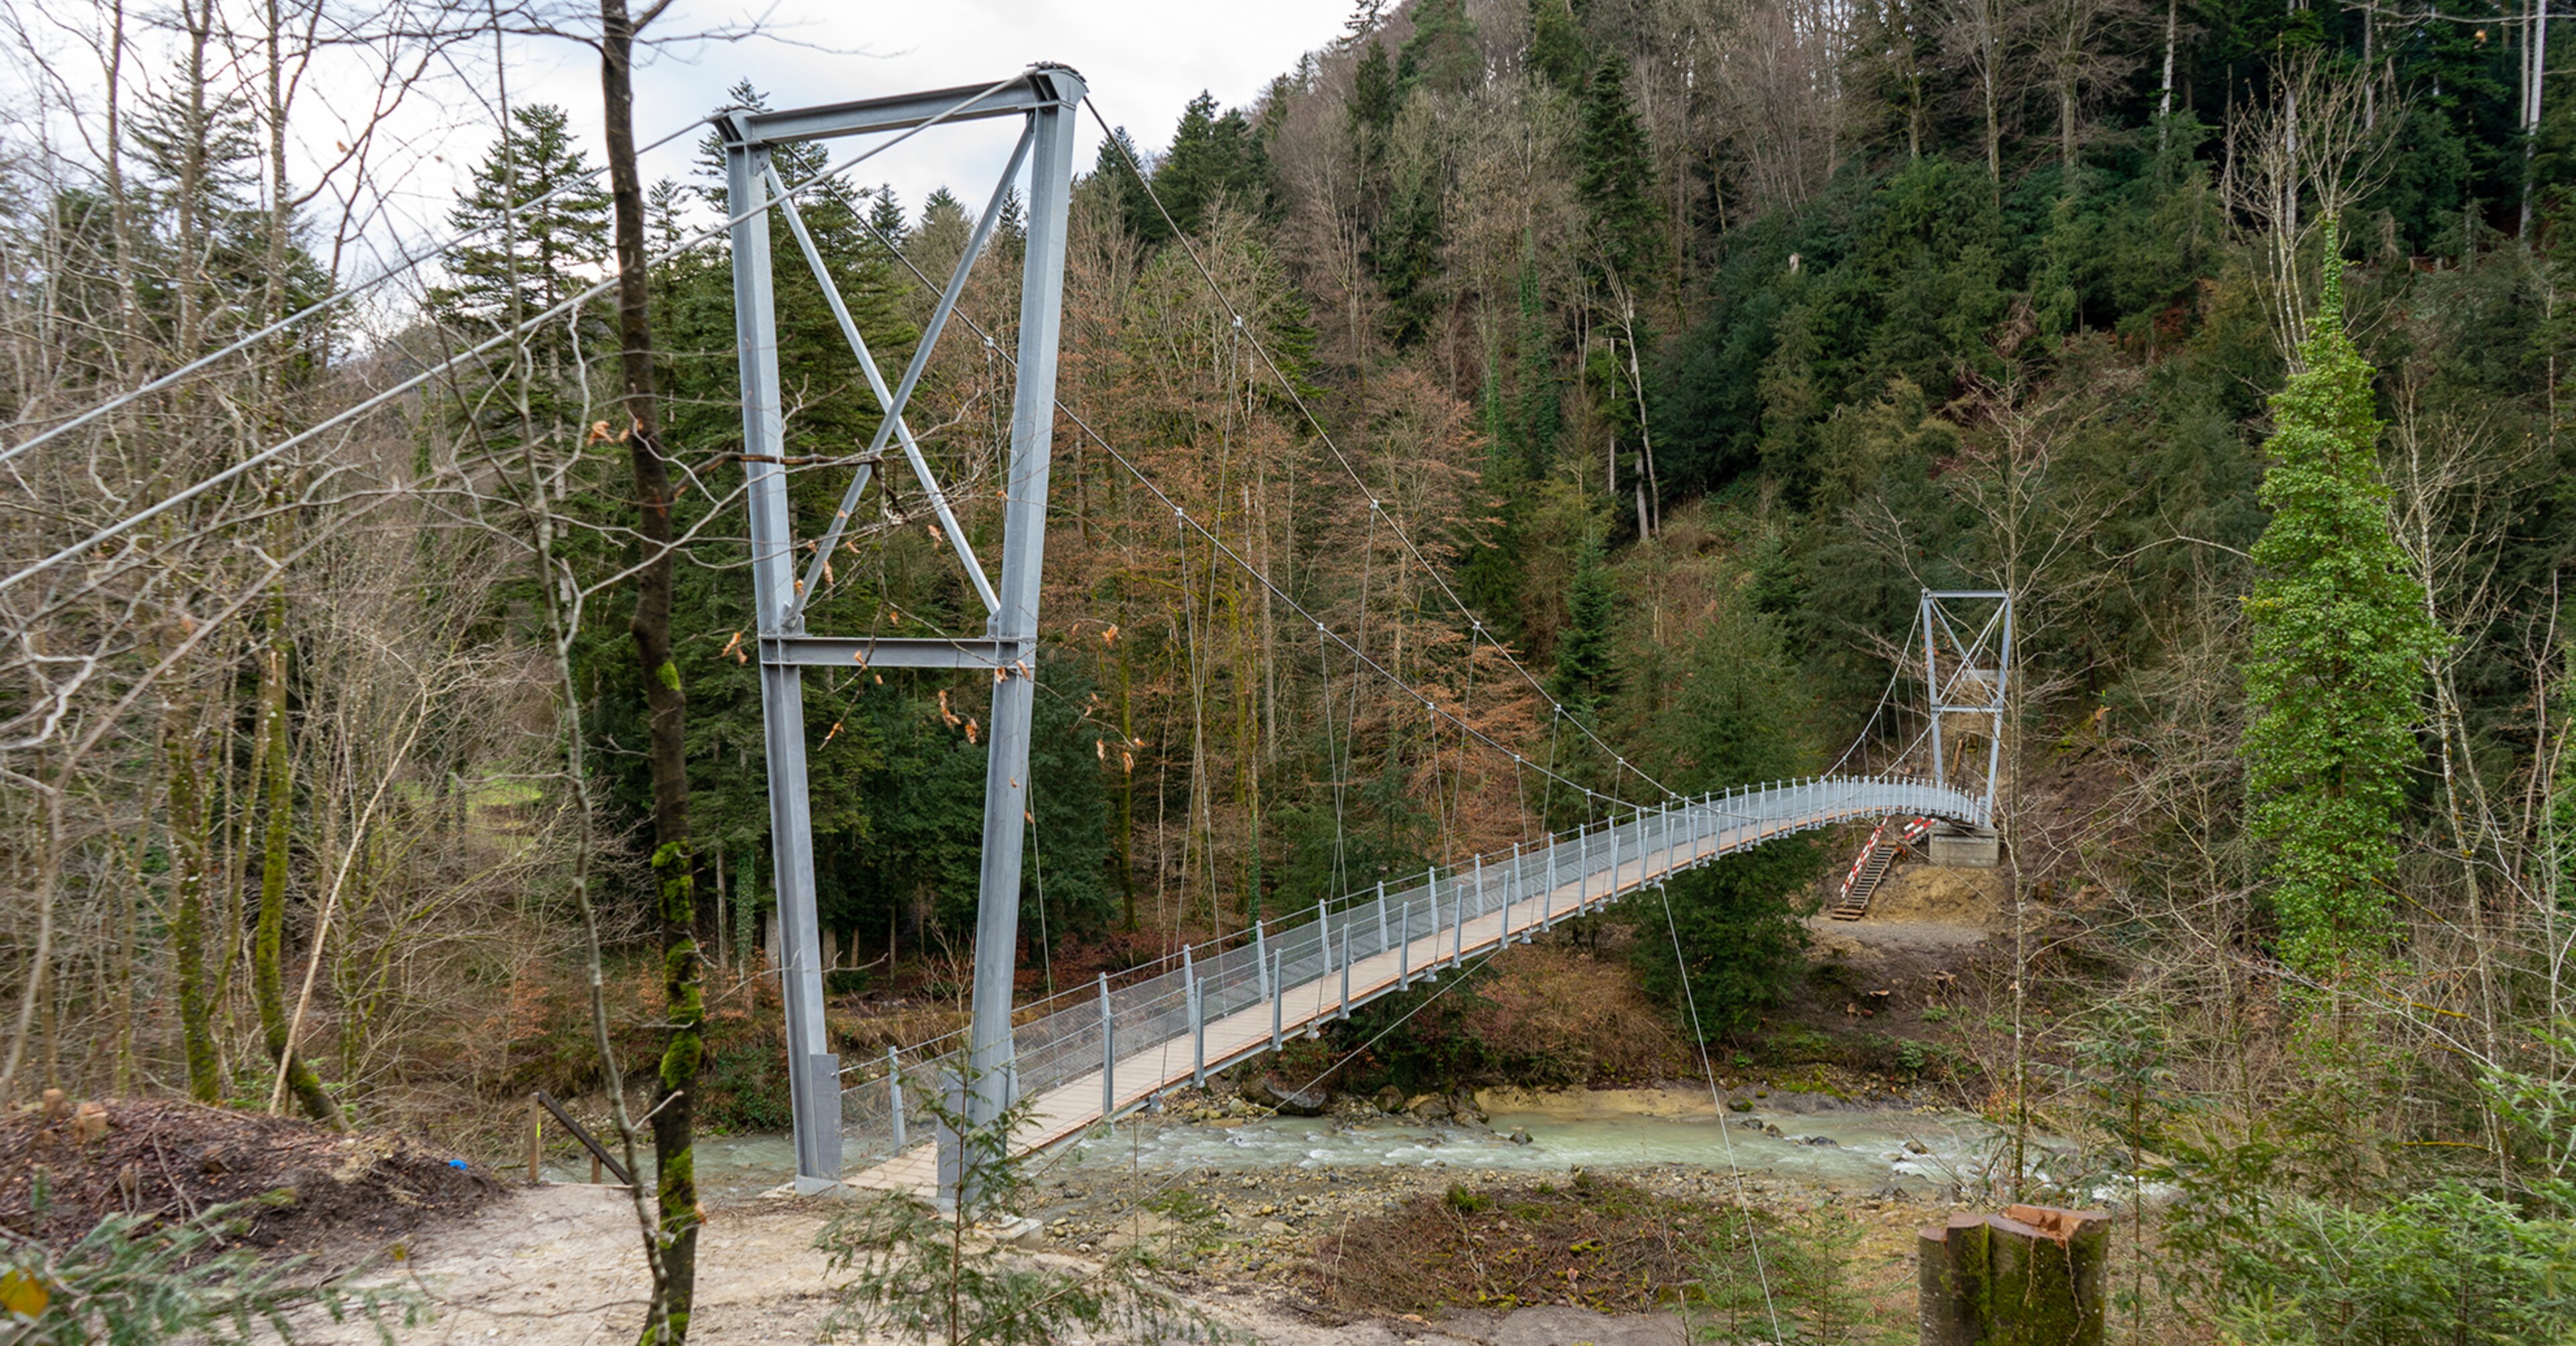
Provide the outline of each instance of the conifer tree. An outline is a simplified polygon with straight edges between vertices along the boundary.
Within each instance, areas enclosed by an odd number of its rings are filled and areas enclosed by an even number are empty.
[[[1614,54],[1604,58],[1594,72],[1585,99],[1579,148],[1578,191],[1589,212],[1600,265],[1633,284],[1656,255],[1659,225],[1652,151],[1627,93],[1628,68],[1625,60]]]
[[[499,330],[512,322],[511,282],[515,272],[519,314],[541,313],[584,285],[608,254],[609,197],[582,149],[573,141],[564,108],[543,104],[514,109],[511,128],[473,169],[468,188],[449,212],[449,225],[471,240],[449,253],[452,284],[432,291],[432,303],[443,319]]]
[[[894,190],[889,185],[881,187],[875,195],[868,212],[871,239],[899,249],[903,244],[909,232],[907,217]]]
[[[2387,885],[2394,873],[2407,770],[2418,757],[2415,698],[2439,638],[2425,617],[2422,584],[2410,574],[2387,520],[2388,489],[2378,478],[2372,372],[2344,331],[2334,232],[2328,227],[2325,301],[2299,350],[2299,367],[2271,402],[2275,423],[2259,497],[2273,516],[2251,554],[2263,571],[2247,603],[2252,650],[2244,675],[2251,713],[2243,739],[2253,834],[2274,849],[2269,868],[2282,957],[2310,975],[2330,975],[2383,954],[2393,934]]]
[[[1527,59],[1531,69],[1547,82],[1567,92],[1580,91],[1587,65],[1581,30],[1572,13],[1569,0],[1536,0],[1531,9],[1531,35]]]
[[[1396,74],[1399,86],[1407,91],[1420,85],[1442,93],[1461,93],[1476,86],[1483,76],[1483,59],[1473,21],[1466,14],[1463,0],[1421,0],[1410,9],[1415,31],[1399,51]]]
[[[1139,238],[1160,237],[1161,223],[1137,170],[1148,162],[1125,127],[1116,127],[1099,149],[1089,182],[1106,186],[1116,204],[1118,216],[1128,232]]]
[[[609,195],[571,134],[564,108],[547,104],[514,109],[508,130],[473,169],[467,188],[449,212],[449,224],[469,240],[450,254],[450,282],[429,292],[430,311],[463,342],[479,341],[551,308],[589,282],[609,256]],[[535,372],[528,385],[532,417],[540,424],[553,420],[556,405],[579,394],[567,388],[574,362],[575,338],[594,351],[606,345],[609,319],[604,307],[587,309],[576,316],[586,327],[577,335],[565,320],[540,324],[507,350],[524,351]],[[513,421],[518,413],[504,402],[491,409],[494,422]]]
[[[1189,102],[1176,129],[1170,150],[1155,164],[1154,191],[1178,228],[1196,234],[1209,214],[1222,200],[1260,214],[1268,209],[1267,170],[1250,123],[1240,109],[1218,113],[1213,97],[1204,91]],[[1153,229],[1143,234],[1150,241],[1159,241],[1170,233],[1157,214]]]
[[[1602,538],[1596,533],[1588,537],[1568,590],[1566,627],[1558,636],[1552,692],[1571,712],[1588,718],[1617,684],[1611,646],[1615,593]]]

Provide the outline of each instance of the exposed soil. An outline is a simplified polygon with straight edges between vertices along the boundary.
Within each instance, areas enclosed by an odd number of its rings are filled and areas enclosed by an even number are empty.
[[[1730,1242],[1728,1224],[1718,1208],[1652,1193],[1618,1180],[1579,1173],[1569,1180],[1531,1180],[1491,1186],[1453,1186],[1441,1194],[1417,1196],[1386,1212],[1359,1218],[1318,1242],[1314,1275],[1317,1295],[1340,1311],[1432,1314],[1464,1307],[1505,1309],[1546,1302],[1623,1313],[1650,1312],[1682,1300],[1700,1279],[1704,1257]]]
[[[78,1239],[108,1214],[131,1213],[173,1220],[193,1219],[218,1206],[239,1203],[231,1215],[245,1226],[229,1245],[317,1257],[328,1266],[353,1262],[437,1216],[469,1215],[501,1190],[491,1174],[419,1139],[382,1132],[342,1133],[311,1123],[166,1100],[106,1100],[79,1108],[35,1106],[0,1114],[0,1225],[56,1243]],[[34,1205],[40,1183],[46,1199],[40,1216]]]
[[[1334,1284],[1326,1249],[1375,1221],[1446,1209],[1452,1173],[1403,1169],[1118,1175],[1039,1164],[1028,1211],[1042,1226],[1016,1253],[1072,1267],[1110,1250],[1144,1245],[1168,1285],[1217,1319],[1274,1346],[1550,1346],[1586,1340],[1600,1346],[1681,1346],[1691,1338],[1673,1313],[1601,1312],[1579,1275],[1574,1289],[1475,1306],[1471,1296],[1397,1302]],[[399,1278],[425,1295],[436,1318],[395,1335],[401,1346],[504,1340],[529,1346],[602,1346],[631,1340],[641,1320],[646,1288],[632,1203],[622,1189],[556,1185],[511,1191],[483,1208],[423,1229],[410,1239]],[[714,1207],[702,1232],[693,1335],[714,1342],[814,1342],[833,1308],[832,1276],[812,1241],[839,1206],[833,1200],[766,1200]],[[1953,1203],[1884,1193],[1843,1192],[1800,1179],[1746,1174],[1741,1191],[1769,1219],[1801,1225],[1834,1220],[1858,1237],[1846,1254],[1854,1288],[1877,1321],[1899,1322],[1911,1304],[1913,1228],[1940,1220]],[[1706,1224],[1735,1201],[1736,1179],[1703,1168],[1626,1169],[1599,1185],[1638,1211]],[[1586,1233],[1600,1202],[1569,1202],[1546,1226],[1577,1262],[1594,1255],[1571,1246],[1627,1227]],[[372,1327],[328,1324],[313,1316],[298,1337],[317,1346],[372,1344]],[[1535,1180],[1475,1189],[1521,1191],[1517,1207],[1548,1201]],[[1653,1296],[1606,1295],[1601,1302],[1623,1309]],[[1474,1214],[1523,1218],[1497,1201]],[[1565,1269],[1532,1257],[1540,1281]]]

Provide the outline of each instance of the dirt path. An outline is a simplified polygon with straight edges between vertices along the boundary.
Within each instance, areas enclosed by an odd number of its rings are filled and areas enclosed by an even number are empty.
[[[542,1346],[629,1342],[638,1331],[648,1288],[631,1201],[621,1189],[556,1184],[511,1192],[464,1219],[425,1232],[407,1245],[396,1278],[426,1295],[434,1320],[395,1335],[405,1346],[492,1341]],[[815,1341],[828,1307],[824,1259],[811,1245],[825,1217],[821,1208],[783,1204],[773,1207],[749,1206],[713,1213],[701,1237],[698,1314],[700,1339],[713,1342]],[[300,1338],[330,1346],[363,1346],[376,1340],[371,1327],[333,1324],[308,1322]]]
[[[401,1346],[501,1341],[526,1346],[594,1346],[631,1341],[640,1323],[646,1285],[630,1203],[619,1190],[581,1186],[550,1186],[513,1192],[470,1216],[414,1239],[396,1276],[425,1295],[435,1318],[394,1334]],[[832,1210],[824,1202],[762,1202],[712,1212],[703,1234],[693,1339],[712,1343],[817,1341],[832,1305],[828,1268],[812,1242]],[[1470,1313],[1436,1324],[1399,1321],[1325,1325],[1302,1317],[1278,1287],[1203,1285],[1190,1298],[1218,1320],[1276,1346],[1521,1346],[1588,1340],[1600,1346],[1682,1346],[1681,1324],[1668,1318],[1615,1317],[1560,1307],[1522,1309],[1510,1315]],[[306,1315],[297,1336],[316,1346],[373,1346],[373,1328]]]

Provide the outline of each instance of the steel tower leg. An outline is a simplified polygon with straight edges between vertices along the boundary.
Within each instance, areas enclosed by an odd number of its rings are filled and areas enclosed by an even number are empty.
[[[836,1186],[841,1167],[837,1056],[830,1052],[825,1024],[811,839],[801,667],[763,657],[761,680],[773,846],[773,873],[780,941],[797,1170],[795,1186],[806,1195]],[[783,439],[768,214],[748,207],[766,200],[767,149],[736,142],[727,147],[729,200],[743,216],[731,228],[744,443],[757,631],[764,645],[789,635],[796,585],[786,474],[780,462]]]
[[[991,1123],[1012,1103],[1012,1011],[1037,648],[1037,627],[1051,450],[1075,112],[1087,90],[1078,76],[1061,69],[1049,71],[1059,101],[1031,110],[1034,136],[1027,215],[1011,449],[1007,476],[999,607],[988,628],[1002,651],[993,691],[970,1029],[968,1119],[976,1127]]]

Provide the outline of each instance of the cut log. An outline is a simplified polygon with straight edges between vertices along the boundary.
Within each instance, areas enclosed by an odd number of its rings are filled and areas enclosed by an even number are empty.
[[[2104,1296],[2110,1213],[2015,1205],[1995,1215],[1953,1214],[1943,1226],[1923,1228],[1918,1234],[1918,1302],[1920,1339],[1924,1346],[2101,1346],[2104,1335]]]

